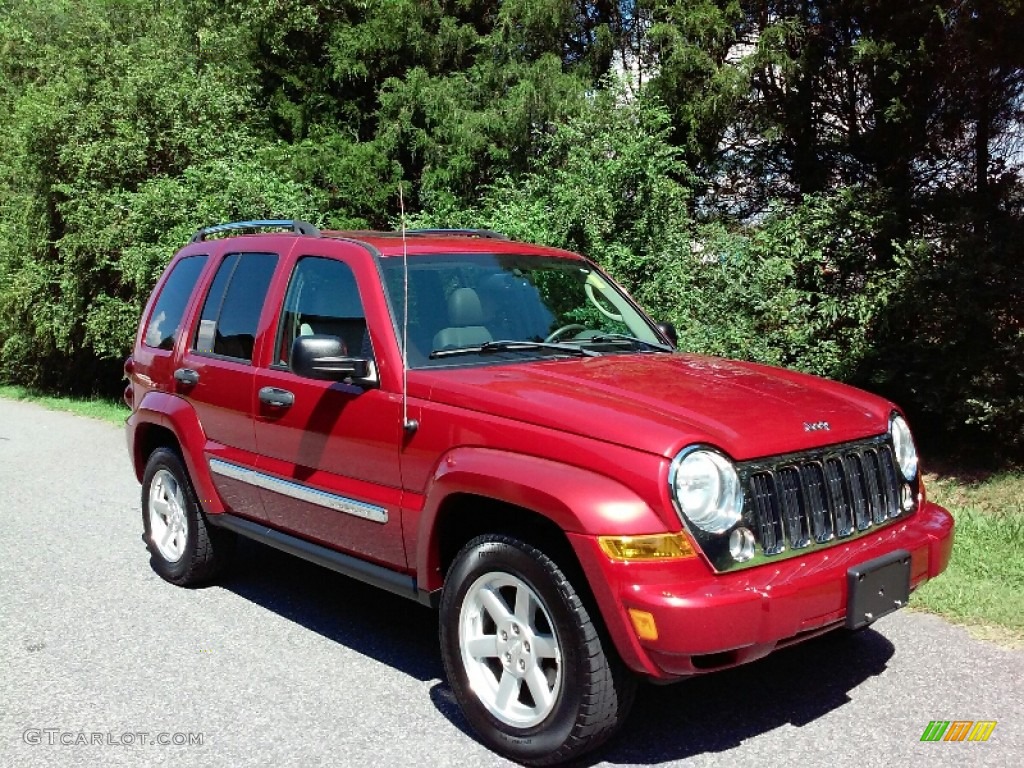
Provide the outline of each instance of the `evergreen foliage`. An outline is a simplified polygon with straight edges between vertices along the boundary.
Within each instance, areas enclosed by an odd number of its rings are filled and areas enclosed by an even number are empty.
[[[0,380],[74,393],[113,393],[145,297],[172,253],[197,226],[238,218],[299,217],[333,228],[392,227],[397,221],[397,186],[402,183],[412,217],[421,225],[494,227],[516,237],[582,251],[606,267],[658,318],[675,322],[684,348],[786,365],[849,381],[894,397],[908,408],[918,434],[979,457],[1004,460],[1024,457],[1024,12],[1016,0],[635,0],[624,2],[569,0],[158,0],[0,0]]]

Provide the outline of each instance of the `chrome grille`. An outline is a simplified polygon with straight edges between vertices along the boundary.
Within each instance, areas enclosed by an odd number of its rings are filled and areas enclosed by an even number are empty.
[[[867,445],[841,446],[816,456],[804,455],[791,460],[780,459],[777,464],[752,466],[747,474],[748,520],[764,555],[776,555],[786,550],[799,549],[847,537],[881,524],[900,515],[900,481],[891,444],[875,442]]]

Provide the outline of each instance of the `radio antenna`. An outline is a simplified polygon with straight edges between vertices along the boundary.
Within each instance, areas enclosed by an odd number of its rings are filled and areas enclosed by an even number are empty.
[[[402,182],[398,182],[398,188],[401,222],[401,231],[403,251],[403,300],[402,343],[402,411],[403,429],[410,434],[418,429],[418,421],[409,418],[408,413],[408,336],[409,314],[409,280],[406,223]]]

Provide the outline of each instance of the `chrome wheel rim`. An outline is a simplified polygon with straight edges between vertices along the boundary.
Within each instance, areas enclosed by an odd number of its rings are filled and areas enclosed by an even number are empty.
[[[508,573],[490,572],[476,579],[467,592],[461,608],[459,622],[459,640],[462,660],[471,689],[490,714],[503,723],[513,727],[526,728],[539,724],[550,714],[556,704],[562,683],[562,654],[550,615],[535,591],[522,580]]]
[[[184,554],[187,538],[187,520],[183,490],[173,474],[165,469],[160,469],[155,474],[150,484],[149,505],[150,538],[162,558],[170,563],[178,562]]]

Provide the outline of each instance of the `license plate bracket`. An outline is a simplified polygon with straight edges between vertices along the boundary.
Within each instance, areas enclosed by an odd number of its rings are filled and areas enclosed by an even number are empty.
[[[911,556],[907,550],[899,550],[849,568],[847,572],[848,592],[846,626],[851,629],[858,629],[868,625],[880,617],[891,613],[907,604],[910,592]]]

